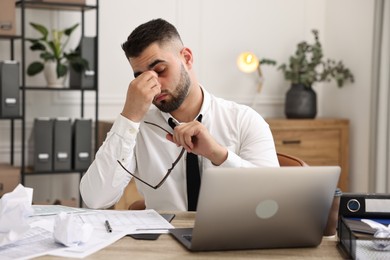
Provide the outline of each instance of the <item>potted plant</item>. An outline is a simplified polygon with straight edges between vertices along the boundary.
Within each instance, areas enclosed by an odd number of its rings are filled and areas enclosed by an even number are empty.
[[[88,68],[88,62],[81,57],[80,53],[76,50],[66,52],[65,49],[69,41],[69,39],[73,31],[77,28],[79,24],[76,24],[68,28],[61,30],[54,29],[50,38],[48,29],[43,25],[35,23],[30,23],[30,25],[42,35],[40,38],[30,39],[32,38],[26,39],[32,43],[30,50],[35,51],[39,51],[42,61],[35,61],[30,64],[27,69],[27,75],[32,76],[44,71],[48,86],[62,87],[67,74],[69,64],[75,71],[80,72]]]
[[[315,118],[317,110],[316,99],[316,94],[312,87],[316,82],[327,82],[333,80],[337,83],[338,87],[342,87],[347,81],[354,82],[354,77],[350,70],[340,61],[337,62],[330,59],[325,60],[323,54],[322,47],[319,38],[317,30],[312,30],[315,42],[312,45],[304,41],[297,44],[297,48],[294,55],[290,56],[289,63],[280,65],[278,69],[279,69],[283,72],[285,79],[291,82],[291,87],[286,95],[285,112],[287,118]]]

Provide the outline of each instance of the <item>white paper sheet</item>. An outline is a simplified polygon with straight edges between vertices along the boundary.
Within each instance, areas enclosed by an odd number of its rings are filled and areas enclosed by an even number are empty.
[[[113,230],[122,231],[128,232],[125,234],[150,233],[165,233],[169,229],[175,228],[171,224],[164,219],[160,214],[153,210],[129,211],[104,210],[100,211],[96,211],[92,213],[79,214],[83,222],[92,224],[97,229],[105,230],[104,221],[108,220]]]
[[[24,234],[23,238],[11,244],[6,245],[0,247],[0,260],[17,259],[30,259],[39,256],[47,254],[52,251],[63,248],[65,247],[54,242],[53,236],[52,232],[48,231],[45,229],[38,227],[34,227]]]
[[[33,216],[41,216],[54,215],[58,214],[62,212],[69,213],[78,213],[88,211],[88,209],[78,208],[71,207],[60,205],[32,205],[32,207],[34,211]]]
[[[146,233],[164,233],[169,229],[174,228],[171,224],[164,219],[160,214],[153,210],[131,211],[101,210],[92,212],[77,214],[83,223],[89,223],[94,227],[94,231],[92,235],[93,240],[77,247],[71,247],[50,253],[50,255],[78,258],[83,258],[113,243],[127,234]],[[112,233],[107,232],[104,224],[107,219],[112,227]]]
[[[0,200],[0,246],[3,246],[7,244],[12,243],[22,238],[25,233],[29,230],[28,219],[32,214],[33,210],[31,206],[32,197],[33,193],[33,189],[29,188],[25,188],[23,185],[19,184],[13,191],[5,194],[3,196]]]
[[[55,215],[43,216],[35,216],[30,218],[30,224],[32,227],[28,243],[19,242],[10,244],[10,248],[0,248],[0,260],[7,259],[25,259],[47,254],[57,256],[77,258],[83,258],[90,255],[111,244],[128,234],[145,233],[166,233],[167,229],[175,228],[154,210],[130,211],[102,210],[94,211],[93,209],[88,211],[69,213],[74,215],[75,219],[81,223],[90,223],[94,228],[91,239],[86,243],[71,247],[66,247],[54,242],[53,234],[53,230]],[[107,232],[104,224],[105,219],[109,221],[112,228],[112,233]]]

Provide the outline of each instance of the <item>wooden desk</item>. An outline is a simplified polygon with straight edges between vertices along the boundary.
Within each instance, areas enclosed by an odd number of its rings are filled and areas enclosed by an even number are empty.
[[[164,234],[154,241],[140,240],[136,240],[130,237],[124,237],[113,244],[87,257],[86,259],[110,259],[114,260],[121,259],[190,259],[198,258],[207,259],[224,259],[228,258],[233,259],[312,259],[343,259],[336,246],[337,242],[335,238],[324,238],[320,246],[316,248],[275,249],[227,251],[209,252],[199,252],[193,253],[188,251],[172,237],[170,235]],[[193,227],[195,213],[181,212],[177,214],[172,223],[175,227]],[[45,256],[38,259],[65,259],[61,257]]]

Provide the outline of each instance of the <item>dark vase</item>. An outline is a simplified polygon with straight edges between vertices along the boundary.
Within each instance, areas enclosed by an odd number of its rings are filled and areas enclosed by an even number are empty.
[[[285,114],[287,118],[296,119],[315,118],[317,111],[317,104],[316,93],[311,86],[307,87],[301,84],[292,84],[290,89],[286,92],[285,109]]]

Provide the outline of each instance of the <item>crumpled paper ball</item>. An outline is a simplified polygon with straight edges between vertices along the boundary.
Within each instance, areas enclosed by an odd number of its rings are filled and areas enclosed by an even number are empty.
[[[21,238],[30,228],[28,218],[32,215],[34,211],[32,207],[32,202],[33,188],[25,188],[23,185],[19,184],[13,191],[5,194],[3,196],[0,200],[0,245],[5,245],[15,241]]]
[[[379,251],[389,251],[390,249],[390,242],[388,239],[390,238],[390,225],[387,226],[372,220],[368,219],[362,219],[361,221],[369,225],[371,228],[376,229],[376,231],[373,236],[379,240],[372,240],[374,249],[378,250]],[[380,238],[387,239],[387,240],[380,240]]]
[[[81,223],[77,220],[73,214],[67,214],[63,212],[56,216],[54,226],[54,233],[53,233],[55,241],[69,247],[79,245],[79,244],[88,242],[92,235],[93,231],[93,226],[88,223]]]

